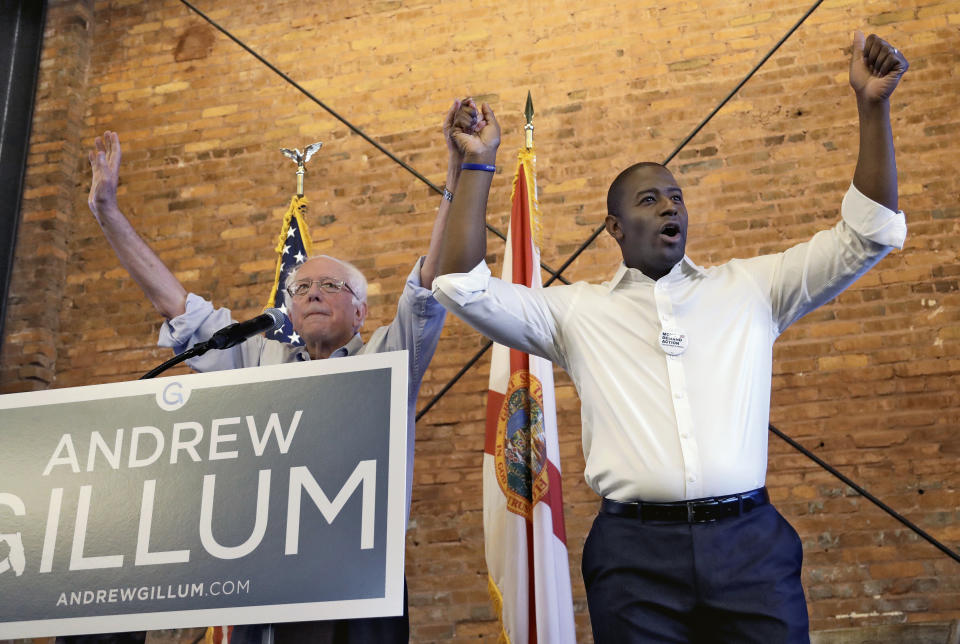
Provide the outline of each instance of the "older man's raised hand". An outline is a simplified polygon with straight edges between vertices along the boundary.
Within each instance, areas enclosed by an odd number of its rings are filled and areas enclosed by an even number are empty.
[[[105,237],[114,250],[120,262],[159,312],[167,319],[171,319],[185,312],[186,291],[179,281],[137,233],[119,207],[117,197],[121,151],[118,134],[107,130],[102,137],[95,138],[93,149],[88,152],[92,173],[88,204]]]
[[[105,209],[112,208],[117,209],[117,194],[119,179],[119,169],[122,155],[118,135],[111,131],[105,131],[102,137],[95,137],[94,148],[88,152],[88,158],[91,166],[92,174],[91,187],[88,198],[88,204],[95,217],[99,220]]]

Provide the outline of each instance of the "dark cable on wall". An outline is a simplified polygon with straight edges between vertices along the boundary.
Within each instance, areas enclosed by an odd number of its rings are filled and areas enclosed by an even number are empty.
[[[183,4],[247,52],[272,71],[342,123],[349,129],[421,181],[437,194],[442,194],[442,190],[423,175],[388,150],[287,75],[255,51],[186,0],[180,0]],[[551,281],[558,278],[565,283],[569,283],[555,271],[541,261],[541,268],[551,275]],[[506,240],[506,236],[499,230],[488,223],[486,227],[502,240]]]
[[[366,141],[440,195],[443,191],[417,171],[367,135],[253,50],[185,0],[181,2],[238,45]],[[940,542],[859,485],[775,427],[770,423],[769,430],[795,449],[799,451],[918,535],[959,563],[960,555]],[[677,146],[662,162],[666,166],[710,121],[737,93],[825,0],[817,0],[751,70]],[[494,344],[488,341],[434,397],[416,414],[416,421],[420,420],[482,356]],[[551,275],[545,286],[558,279],[568,283],[561,275],[597,238],[604,228],[601,224],[591,235],[556,271],[541,263],[541,267]],[[488,229],[503,240],[507,239],[502,232],[487,224]]]

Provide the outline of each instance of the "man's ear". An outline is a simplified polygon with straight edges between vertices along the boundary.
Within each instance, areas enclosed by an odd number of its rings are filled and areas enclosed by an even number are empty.
[[[359,302],[355,309],[355,330],[358,331],[362,327],[368,312],[367,302]]]
[[[609,234],[619,243],[621,243],[623,238],[623,230],[617,217],[608,213],[605,219],[604,227]]]

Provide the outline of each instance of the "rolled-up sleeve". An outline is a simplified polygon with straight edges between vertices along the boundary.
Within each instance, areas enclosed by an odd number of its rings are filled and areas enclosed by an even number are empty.
[[[446,314],[444,307],[434,299],[432,292],[421,285],[419,274],[423,257],[415,265],[408,276],[399,300],[396,315],[388,326],[377,329],[364,347],[363,352],[376,352],[402,350],[409,350],[409,384],[415,402],[417,390],[436,348],[442,329]]]
[[[906,224],[903,212],[895,212],[868,198],[851,185],[842,202],[841,211],[842,219],[833,228],[816,233],[809,241],[797,245],[782,253],[752,259],[744,262],[766,279],[771,299],[772,311],[778,334],[782,332],[792,323],[805,314],[835,297],[895,248],[902,248],[906,237]]]
[[[493,278],[485,262],[481,262],[468,273],[449,274],[435,278],[433,285],[434,294],[438,301],[476,330],[495,342],[545,358],[566,367],[558,331],[558,322],[563,308],[557,297],[565,287],[534,289]]]
[[[841,210],[844,221],[862,237],[880,245],[902,249],[905,242],[907,230],[905,216],[903,211],[895,212],[863,195],[852,183],[843,200]]]
[[[199,342],[206,341],[217,331],[234,322],[229,309],[213,307],[212,303],[190,292],[186,300],[186,309],[184,313],[164,323],[159,330],[158,346],[171,348],[177,355],[187,350]],[[187,360],[186,364],[196,371],[205,372],[245,367],[244,351],[258,353],[259,344],[263,342],[263,338],[256,336],[242,343],[228,349],[211,351],[201,356]]]

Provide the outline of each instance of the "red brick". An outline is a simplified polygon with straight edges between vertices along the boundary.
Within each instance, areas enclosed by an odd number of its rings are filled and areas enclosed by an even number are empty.
[[[133,379],[168,355],[154,346],[158,317],[114,258],[85,205],[90,170],[82,156],[96,134],[116,128],[125,144],[120,202],[140,232],[191,289],[250,315],[262,305],[273,271],[272,246],[293,185],[292,166],[276,149],[325,140],[308,170],[309,222],[318,247],[356,261],[373,280],[367,332],[388,319],[411,260],[425,249],[437,196],[178,4],[115,0],[51,3],[28,164],[27,185],[0,363],[0,392]],[[521,142],[523,100],[529,88],[534,97],[545,259],[556,267],[602,222],[605,188],[619,169],[640,158],[663,159],[807,7],[800,3],[754,3],[749,9],[713,0],[654,9],[614,3],[484,4],[479,13],[510,31],[463,21],[462,6],[439,3],[427,9],[395,2],[327,3],[320,13],[288,0],[238,12],[227,2],[213,17],[435,182],[443,182],[445,158],[438,123],[453,96],[484,94],[504,126],[501,165],[490,197],[490,223],[505,227],[514,150]],[[771,413],[774,422],[948,541],[955,543],[958,478],[955,428],[960,422],[960,299],[957,295],[960,177],[953,171],[960,121],[954,108],[956,3],[922,0],[909,6],[883,0],[862,17],[868,27],[902,46],[912,65],[892,104],[908,240],[841,297],[793,325],[777,343]],[[849,6],[823,4],[671,164],[683,184],[691,219],[689,255],[703,265],[785,249],[834,222],[856,158],[856,111],[844,78],[850,26]],[[773,438],[769,476],[782,509],[812,549],[807,570],[812,625],[817,629],[856,627],[895,609],[908,621],[960,619],[957,566],[929,545],[892,536],[893,520],[837,483],[810,461]],[[420,421],[408,557],[414,642],[486,641],[497,636],[486,595],[479,477],[488,358],[484,358]],[[583,481],[578,400],[567,376],[557,371],[558,404],[578,642],[592,641],[578,559],[598,501]],[[421,407],[484,342],[451,317],[422,390]],[[606,280],[620,258],[615,243],[604,235],[567,270],[570,279]],[[490,237],[489,259],[500,262],[503,242]],[[940,589],[919,583],[935,577]]]

